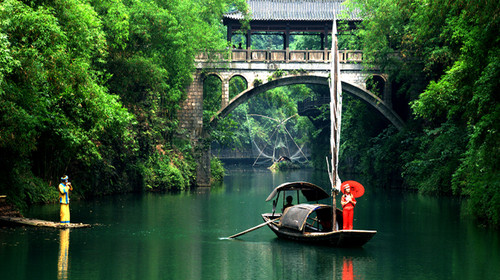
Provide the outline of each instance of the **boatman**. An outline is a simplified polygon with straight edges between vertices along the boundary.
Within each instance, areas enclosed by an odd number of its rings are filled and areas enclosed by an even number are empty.
[[[289,207],[293,206],[293,197],[291,196],[287,196],[286,199],[287,203],[284,205],[282,213],[283,212],[284,212],[285,209]]]
[[[58,187],[59,189],[60,214],[60,223],[63,224],[69,224],[70,222],[69,198],[69,192],[73,190],[73,188],[71,184],[68,180],[69,179],[67,175],[63,175],[65,176],[61,177],[61,182]]]
[[[353,194],[351,192],[350,186],[351,185],[347,184],[342,189],[344,194],[341,199],[341,204],[343,208],[343,229],[346,230],[352,230],[353,228],[353,210],[357,202],[356,201]]]

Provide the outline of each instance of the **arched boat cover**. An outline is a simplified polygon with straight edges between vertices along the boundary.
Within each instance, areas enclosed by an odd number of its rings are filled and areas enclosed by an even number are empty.
[[[288,207],[285,212],[281,218],[281,226],[287,227],[295,230],[302,231],[306,222],[307,218],[312,212],[317,210],[322,211],[329,209],[327,213],[331,213],[331,206],[322,204],[301,204],[289,207]]]
[[[266,200],[269,201],[273,199],[280,191],[301,190],[302,194],[303,194],[307,201],[317,201],[331,197],[328,193],[318,186],[308,182],[288,182],[280,185],[273,190]]]

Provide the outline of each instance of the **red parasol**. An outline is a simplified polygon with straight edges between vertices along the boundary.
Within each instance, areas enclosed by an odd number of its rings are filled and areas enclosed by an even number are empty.
[[[363,186],[358,182],[351,180],[350,181],[346,181],[341,184],[341,189],[342,193],[345,193],[344,188],[345,190],[346,185],[349,185],[350,187],[351,192],[355,198],[361,197],[364,194],[365,190]]]

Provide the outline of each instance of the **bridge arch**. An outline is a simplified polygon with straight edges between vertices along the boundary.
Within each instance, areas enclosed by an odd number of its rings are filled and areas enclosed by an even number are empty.
[[[209,108],[216,108],[214,107],[220,108],[224,107],[223,100],[224,88],[223,90],[224,81],[222,77],[217,73],[206,73],[202,78],[202,82],[203,100],[202,105],[203,111]]]
[[[235,78],[239,77],[243,79],[248,86],[248,78],[244,76],[246,75],[238,73],[236,74],[232,74],[229,78],[228,80],[230,81]]]
[[[284,86],[298,84],[308,84],[329,85],[329,81],[326,77],[307,75],[302,76],[290,76],[270,81],[255,87],[249,88],[230,100],[228,104],[217,112],[211,119],[210,123],[210,127],[215,127],[218,121],[219,120],[224,118],[237,107],[247,101],[254,96],[274,88]],[[404,122],[384,101],[369,91],[354,84],[346,81],[342,81],[342,89],[343,91],[354,95],[372,106],[377,110],[395,126],[398,130],[402,129]]]
[[[232,96],[232,91],[230,90],[236,90],[238,94],[239,93],[244,91],[248,89],[249,87],[249,82],[248,78],[241,74],[233,74],[235,75],[231,75],[228,79],[228,84],[230,89],[229,96],[230,99],[235,97],[236,96]]]
[[[377,96],[382,97],[383,97],[386,83],[387,83],[387,79],[386,79],[385,75],[379,74],[375,74],[368,76],[365,80],[366,88],[371,92]]]

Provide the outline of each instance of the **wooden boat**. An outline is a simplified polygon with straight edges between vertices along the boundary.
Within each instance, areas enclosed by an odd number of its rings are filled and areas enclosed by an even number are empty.
[[[335,229],[332,228],[333,213],[331,205],[321,204],[308,204],[304,203],[292,206],[286,208],[283,213],[276,213],[276,209],[281,192],[285,193],[296,190],[298,199],[301,194],[308,201],[317,201],[331,197],[323,189],[311,183],[305,182],[291,182],[280,185],[274,189],[266,200],[269,201],[276,197],[273,201],[273,209],[272,213],[266,213],[261,215],[268,226],[279,238],[307,243],[337,247],[361,247],[367,242],[376,234],[376,230],[342,230],[342,211],[337,208],[335,215],[337,216]],[[285,195],[282,196],[284,201]]]

